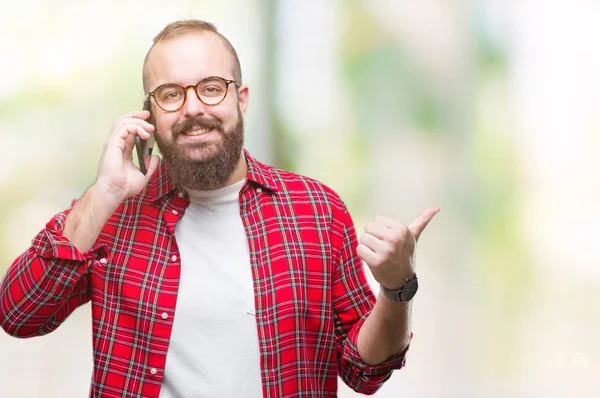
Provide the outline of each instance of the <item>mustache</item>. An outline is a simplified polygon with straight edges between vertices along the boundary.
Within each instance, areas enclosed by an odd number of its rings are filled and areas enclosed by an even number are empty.
[[[204,129],[212,130],[213,129],[222,130],[222,124],[219,120],[215,119],[211,119],[203,117],[197,117],[192,119],[187,119],[184,121],[173,126],[172,133],[175,135],[186,132],[196,127]]]

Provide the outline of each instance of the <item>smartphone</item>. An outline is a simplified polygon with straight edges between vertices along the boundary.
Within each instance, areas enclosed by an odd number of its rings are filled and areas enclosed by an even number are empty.
[[[147,110],[151,113],[147,121],[155,127],[155,129],[148,139],[145,140],[141,139],[139,135],[136,135],[135,140],[135,144],[139,165],[140,170],[143,174],[147,174],[147,170],[144,159],[147,156],[151,156],[153,151],[154,143],[154,134],[156,131],[156,127],[153,114],[151,108],[150,99],[146,99],[144,102],[143,110]]]

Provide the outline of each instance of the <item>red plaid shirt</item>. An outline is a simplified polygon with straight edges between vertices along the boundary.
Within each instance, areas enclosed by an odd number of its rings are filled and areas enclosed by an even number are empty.
[[[338,374],[354,390],[367,394],[375,392],[394,370],[403,367],[405,351],[376,366],[367,366],[361,359],[357,350],[358,333],[375,300],[364,275],[361,260],[355,255],[356,235],[351,218],[343,202],[332,190],[313,180],[263,165],[245,152],[249,168],[246,183],[240,193],[240,213],[247,234],[254,286],[262,384],[264,397],[313,397],[336,396]],[[34,239],[31,247],[13,262],[0,287],[0,323],[9,334],[19,337],[31,337],[47,334],[55,329],[79,306],[91,300],[93,323],[93,375],[90,393],[92,397],[159,397],[174,314],[180,274],[180,260],[175,234],[175,226],[189,203],[185,194],[177,192],[169,179],[163,162],[142,193],[124,202],[107,222],[94,248],[82,254],[62,234],[68,210],[56,215]]]

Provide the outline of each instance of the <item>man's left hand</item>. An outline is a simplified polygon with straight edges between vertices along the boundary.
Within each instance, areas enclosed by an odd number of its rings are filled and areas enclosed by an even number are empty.
[[[394,290],[399,289],[406,279],[411,278],[414,274],[414,263],[416,242],[423,231],[431,220],[439,211],[438,207],[433,206],[426,209],[408,226],[388,217],[379,216],[365,226],[365,231],[360,238],[360,243],[357,247],[357,254],[369,267],[376,281],[386,288]]]

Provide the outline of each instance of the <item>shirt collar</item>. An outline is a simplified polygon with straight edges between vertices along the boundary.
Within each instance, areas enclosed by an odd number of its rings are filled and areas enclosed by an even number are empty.
[[[244,149],[244,154],[248,166],[247,177],[248,183],[253,183],[271,191],[278,191],[280,188],[274,177],[272,167],[261,163],[252,157],[246,149]],[[176,188],[171,179],[165,161],[161,159],[158,167],[151,177],[146,189],[146,196],[152,202],[159,201],[165,196],[171,194]]]

